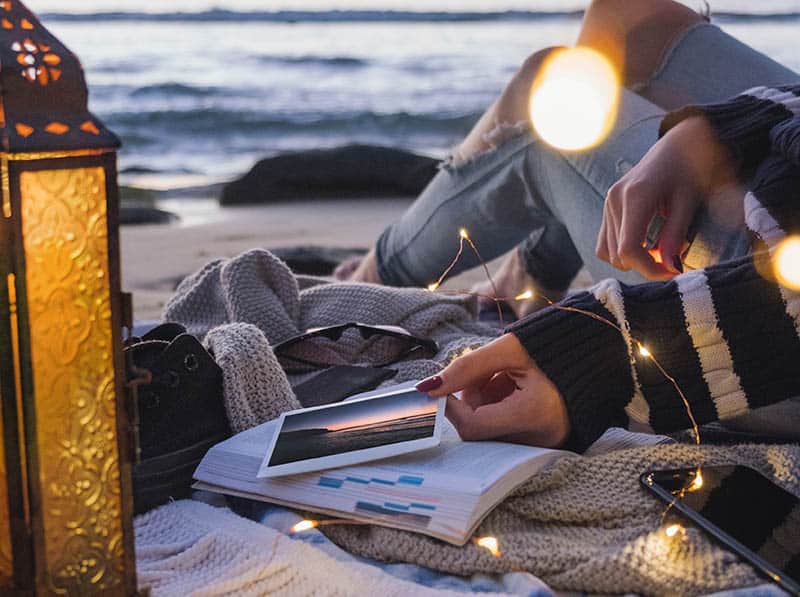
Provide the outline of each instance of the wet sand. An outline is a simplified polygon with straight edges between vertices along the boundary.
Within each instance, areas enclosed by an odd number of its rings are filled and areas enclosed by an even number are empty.
[[[314,244],[333,247],[370,247],[388,223],[400,216],[410,203],[412,199],[366,199],[333,201],[329,200],[295,202],[276,205],[218,208],[212,200],[179,200],[163,202],[158,206],[181,214],[181,223],[172,225],[123,226],[121,234],[123,289],[133,293],[135,318],[142,320],[158,318],[165,302],[171,295],[178,281],[213,259],[233,256],[255,247],[271,248]]]

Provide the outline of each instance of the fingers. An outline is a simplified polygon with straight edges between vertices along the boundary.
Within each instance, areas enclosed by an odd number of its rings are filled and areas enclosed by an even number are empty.
[[[473,387],[483,387],[495,374],[506,370],[530,366],[532,362],[527,352],[513,334],[506,334],[488,344],[454,360],[437,376],[424,380],[416,386],[419,391],[426,392],[432,397],[440,397]]]
[[[447,398],[446,414],[457,430],[461,438],[465,441],[477,441],[498,438],[526,431],[529,425],[526,421],[525,413],[520,411],[520,400],[515,400],[513,394],[504,400],[473,409],[466,403],[451,396]]]
[[[517,389],[517,385],[507,372],[502,372],[496,374],[482,386],[477,386],[469,387],[463,390],[461,396],[461,400],[467,404],[473,409],[475,409],[483,405],[498,402],[511,394]]]
[[[601,233],[605,232],[605,244],[601,248],[598,244],[598,257],[605,260],[618,269],[625,271],[633,269],[649,279],[662,280],[672,278],[673,272],[657,262],[644,246],[648,225],[657,212],[656,208],[657,202],[653,192],[634,181],[625,183],[624,179],[611,187],[608,193],[604,210],[604,218]]]
[[[681,273],[674,263],[676,257],[680,262],[680,256],[683,252],[689,228],[697,207],[693,200],[688,200],[674,202],[660,235],[658,246],[666,267],[676,274]]]

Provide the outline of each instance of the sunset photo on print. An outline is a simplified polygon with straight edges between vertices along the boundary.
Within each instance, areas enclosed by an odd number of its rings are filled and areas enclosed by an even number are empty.
[[[426,395],[412,390],[394,395],[342,404],[335,407],[319,409],[286,416],[268,466],[275,466],[289,463],[430,437],[434,434],[437,406],[437,402]]]

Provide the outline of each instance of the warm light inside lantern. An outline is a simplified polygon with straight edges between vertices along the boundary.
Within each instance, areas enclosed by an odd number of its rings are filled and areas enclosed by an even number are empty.
[[[609,60],[597,51],[586,47],[576,47],[553,52],[543,65],[532,87],[530,102],[530,115],[534,129],[545,142],[559,149],[572,151],[590,148],[600,143],[607,135],[615,122],[621,89],[619,75]]]
[[[300,533],[316,528],[319,523],[315,520],[305,519],[292,526],[291,531],[293,533]]]
[[[800,290],[800,236],[790,236],[779,243],[773,255],[773,266],[776,277],[780,284],[793,290]]]
[[[487,537],[482,537],[476,540],[477,545],[486,549],[495,557],[499,557],[500,555],[499,543],[496,537],[490,536],[485,536]]]

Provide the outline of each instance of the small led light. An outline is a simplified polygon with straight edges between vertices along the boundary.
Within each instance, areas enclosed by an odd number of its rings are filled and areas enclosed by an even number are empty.
[[[516,302],[517,301],[523,301],[532,299],[534,297],[534,293],[532,290],[528,289],[515,297]]]
[[[469,236],[468,231],[464,228],[460,228],[459,231],[459,237],[465,240],[469,239]]]
[[[486,549],[495,557],[499,557],[500,553],[499,544],[497,538],[492,536],[485,536],[487,537],[482,537],[476,540],[477,545]]]
[[[671,538],[675,536],[679,532],[683,530],[683,527],[679,524],[672,524],[665,529],[666,536]]]
[[[643,356],[648,358],[652,357],[652,354],[643,344],[639,343],[638,346],[639,353]]]
[[[696,472],[695,476],[691,485],[689,488],[689,491],[695,491],[699,490],[703,487],[704,481],[700,470],[699,468]]]
[[[435,292],[439,287],[439,283],[437,282],[433,282],[427,286],[427,290],[430,292]]]
[[[319,523],[315,520],[305,519],[295,524],[291,529],[291,533],[299,533],[307,531],[317,527]]]

